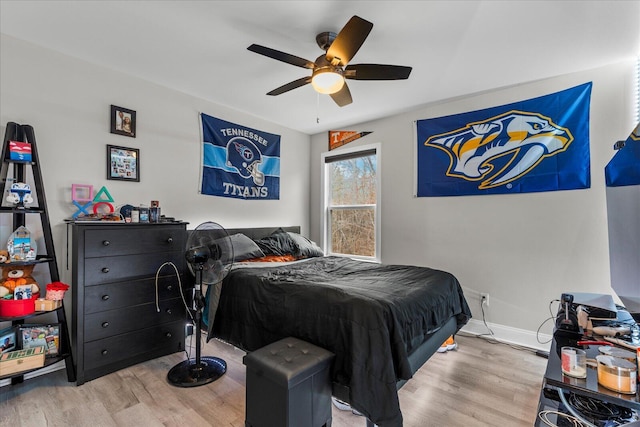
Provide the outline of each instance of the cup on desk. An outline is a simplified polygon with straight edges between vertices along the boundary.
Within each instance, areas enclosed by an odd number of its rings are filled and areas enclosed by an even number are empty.
[[[563,374],[576,378],[586,378],[587,374],[586,361],[586,353],[584,350],[572,347],[561,347],[561,365]]]

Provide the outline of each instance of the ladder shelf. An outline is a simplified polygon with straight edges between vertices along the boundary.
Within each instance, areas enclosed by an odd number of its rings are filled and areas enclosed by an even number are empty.
[[[1,268],[30,265],[44,265],[48,271],[51,283],[59,281],[59,274],[48,211],[47,207],[34,130],[32,126],[9,122],[6,127],[5,136],[1,155],[2,165],[0,172],[0,180],[3,186],[2,199],[0,203],[0,215],[11,215],[11,221],[12,231],[21,226],[26,226],[26,216],[31,215],[39,216],[39,223],[45,245],[44,251],[38,248],[38,255],[35,260],[16,261],[0,264]],[[37,371],[60,361],[64,360],[67,374],[68,382],[74,382],[76,378],[74,365],[72,356],[69,329],[65,314],[64,303],[62,305],[52,311],[38,311],[21,316],[9,317],[0,317],[0,322],[11,322],[12,326],[23,325],[25,320],[48,314],[54,313],[60,326],[59,331],[60,335],[58,356],[45,358],[45,363],[43,367],[0,376],[0,380],[10,378],[13,385],[22,382],[26,373]],[[34,206],[26,207],[22,200],[12,206],[7,206],[6,195],[5,191],[10,187],[12,182],[19,183],[27,183],[27,179],[33,183],[33,188],[30,188]],[[31,151],[31,160],[26,160],[11,158],[10,141],[24,142],[29,144]],[[4,247],[8,236],[0,235],[0,247]],[[41,290],[41,296],[43,296],[44,283],[40,280]]]

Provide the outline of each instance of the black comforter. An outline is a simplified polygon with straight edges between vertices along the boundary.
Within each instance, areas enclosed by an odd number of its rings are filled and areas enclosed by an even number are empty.
[[[336,355],[331,374],[334,382],[349,387],[351,404],[379,426],[402,426],[396,384],[398,380],[411,378],[412,373],[407,356],[450,318],[456,315],[458,328],[466,324],[471,315],[458,280],[450,273],[423,267],[375,264],[338,257],[319,257],[287,265],[243,268],[234,267],[222,284],[219,304],[210,304],[209,318],[213,318],[212,335],[247,351],[252,351],[288,336],[294,336],[332,351]]]

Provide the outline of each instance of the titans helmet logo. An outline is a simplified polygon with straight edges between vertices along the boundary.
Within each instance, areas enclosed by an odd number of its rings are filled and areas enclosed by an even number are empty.
[[[261,187],[265,182],[265,175],[258,169],[262,161],[262,155],[255,145],[247,139],[242,137],[233,137],[228,143],[226,148],[227,156],[227,165],[236,169],[242,178],[252,178],[255,184]]]
[[[451,157],[447,175],[471,181],[482,181],[478,188],[485,189],[501,186],[513,181],[529,172],[545,158],[565,151],[573,140],[570,131],[553,123],[551,119],[540,114],[520,111],[511,111],[483,121],[471,123],[453,131],[429,137],[424,145],[438,148],[445,151]]]

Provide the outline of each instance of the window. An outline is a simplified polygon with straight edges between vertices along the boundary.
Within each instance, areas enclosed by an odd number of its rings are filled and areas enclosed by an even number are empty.
[[[380,235],[379,231],[380,217],[380,164],[379,143],[350,150],[343,149],[338,152],[331,152],[323,154],[323,223],[324,249],[327,254],[349,256],[357,258],[380,261]]]

